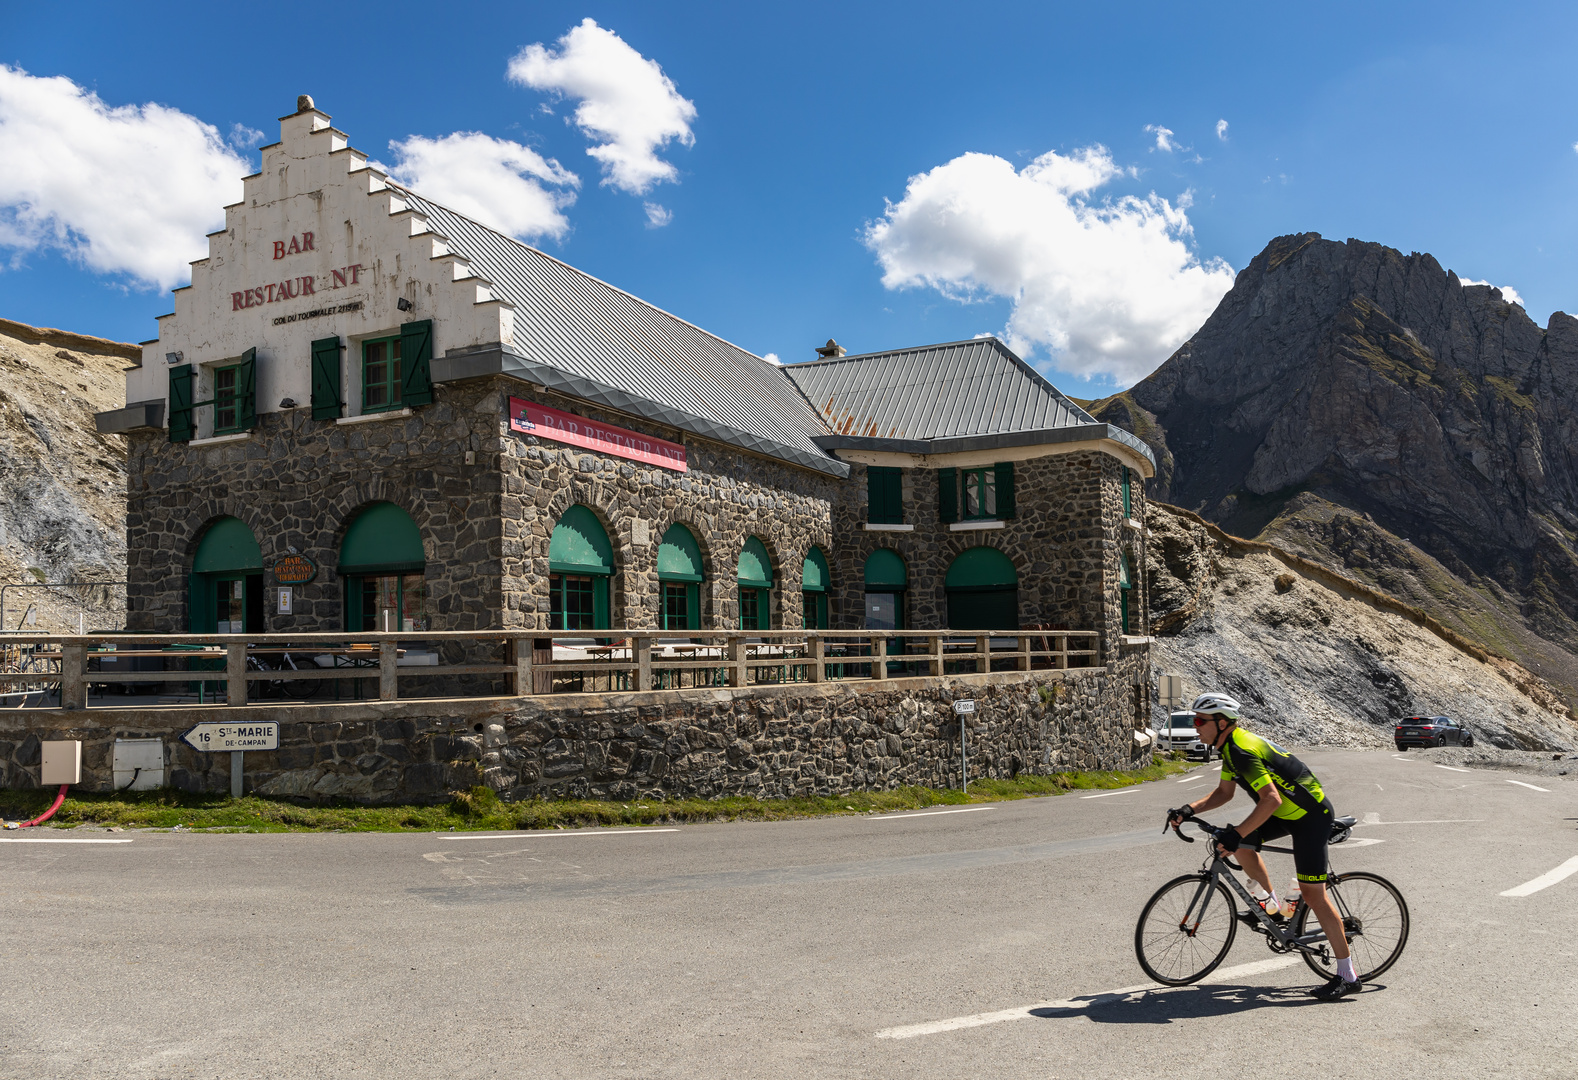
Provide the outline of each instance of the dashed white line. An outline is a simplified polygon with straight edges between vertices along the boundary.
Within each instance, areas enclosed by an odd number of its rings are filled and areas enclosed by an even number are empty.
[[[995,808],[988,806],[972,807],[899,814],[894,814],[870,817],[865,820],[876,821],[901,820],[910,818],[969,812],[981,810],[990,810]]]
[[[1178,781],[1176,783],[1188,783],[1207,778],[1206,774],[1200,773]]]
[[[1549,789],[1516,780],[1508,779],[1507,782],[1533,790],[1541,792],[1549,793]]]
[[[1434,764],[1434,767],[1456,772],[1467,773],[1473,771],[1471,770],[1465,769],[1438,764]]]
[[[55,843],[78,844],[124,844],[133,842],[131,838],[92,838],[70,837],[26,836],[0,836],[0,843]]]
[[[1525,897],[1556,884],[1578,872],[1578,856],[1575,856],[1552,870],[1528,882],[1498,894],[1505,897]]]
[[[606,829],[588,830],[558,830],[545,832],[493,834],[476,835],[470,834],[457,835],[437,834],[437,838],[447,841],[456,840],[513,840],[527,838],[578,836],[597,836],[638,835],[658,833],[673,833],[681,830],[675,828],[647,828],[611,830]],[[434,833],[419,834],[431,839],[436,838]]]
[[[1054,1001],[1045,1001],[1016,1008],[931,1022],[884,1029],[875,1033],[875,1037],[881,1039],[902,1039],[1029,1018],[1042,1009],[1082,1010],[1094,1005],[1104,1004],[1132,994],[1165,988],[1155,983],[1146,983],[1086,997]],[[1297,954],[1254,962],[1236,967],[1217,970],[1197,985],[1223,983],[1281,968],[1299,962]]]
[[[1079,797],[1082,799],[1093,799],[1129,793],[1139,790],[1136,786]]]

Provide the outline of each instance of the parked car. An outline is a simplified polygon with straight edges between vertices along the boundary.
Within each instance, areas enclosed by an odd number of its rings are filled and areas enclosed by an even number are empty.
[[[1412,747],[1435,747],[1449,745],[1472,747],[1474,743],[1473,735],[1468,729],[1445,716],[1426,717],[1417,716],[1404,718],[1395,726],[1394,738],[1396,747],[1400,752]]]
[[[1210,751],[1199,738],[1193,725],[1194,713],[1187,711],[1170,712],[1166,729],[1160,735],[1161,749],[1182,750],[1190,757],[1199,757],[1209,761]]]

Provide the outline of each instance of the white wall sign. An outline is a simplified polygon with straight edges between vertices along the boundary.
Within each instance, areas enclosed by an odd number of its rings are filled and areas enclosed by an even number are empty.
[[[291,587],[280,587],[278,590],[278,596],[277,613],[283,615],[287,615],[292,614],[293,606],[293,591]]]

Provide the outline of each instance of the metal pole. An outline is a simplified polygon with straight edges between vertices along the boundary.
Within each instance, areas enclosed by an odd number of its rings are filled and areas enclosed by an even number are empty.
[[[231,751],[231,797],[237,799],[242,798],[243,782],[243,761],[244,751]]]
[[[960,714],[959,719],[961,734],[961,764],[962,784],[964,793],[968,794],[967,759],[967,750],[966,733],[967,715]]]

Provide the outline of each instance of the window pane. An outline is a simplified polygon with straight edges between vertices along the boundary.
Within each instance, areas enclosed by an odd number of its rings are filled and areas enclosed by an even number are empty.
[[[753,589],[740,589],[741,629],[760,629],[760,591]]]
[[[687,589],[683,583],[664,583],[663,606],[663,626],[664,630],[687,629],[689,622],[688,616]]]
[[[866,618],[866,628],[876,630],[890,630],[897,629],[897,605],[898,593],[877,593],[867,592],[865,596]]]
[[[418,574],[402,575],[400,582],[401,612],[401,629],[408,632],[425,631],[429,628],[425,610],[426,593],[425,576]]]
[[[996,475],[994,469],[988,469],[981,473],[984,496],[983,502],[984,506],[983,516],[990,517],[995,516],[997,512],[996,493]]]
[[[964,497],[965,503],[964,516],[969,518],[980,517],[981,491],[980,493],[981,474],[977,472],[964,473],[965,479]]]

